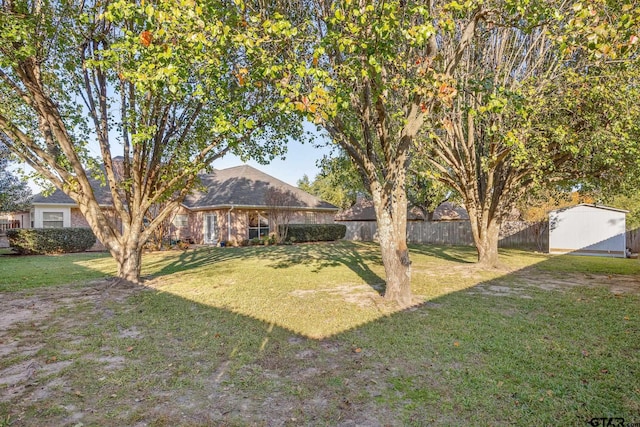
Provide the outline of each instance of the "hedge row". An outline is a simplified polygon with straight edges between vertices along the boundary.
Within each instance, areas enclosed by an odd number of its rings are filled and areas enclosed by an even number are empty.
[[[342,224],[291,224],[288,226],[287,241],[298,243],[303,242],[330,241],[340,240],[346,235],[346,226]]]
[[[17,252],[24,255],[39,254],[54,254],[61,253],[82,252],[87,250],[96,243],[96,238],[93,232],[88,228],[53,228],[49,229],[17,229],[7,230],[7,236],[10,246]]]

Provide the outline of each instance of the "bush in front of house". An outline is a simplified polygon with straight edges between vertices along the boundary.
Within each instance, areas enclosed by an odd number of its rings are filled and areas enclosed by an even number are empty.
[[[82,252],[88,249],[96,243],[96,238],[93,232],[88,228],[53,228],[49,229],[19,229],[7,230],[7,236],[10,246],[17,252],[22,255],[43,254],[54,254],[78,252]]]
[[[287,241],[298,243],[302,242],[333,241],[343,239],[346,233],[346,226],[342,224],[288,224]]]

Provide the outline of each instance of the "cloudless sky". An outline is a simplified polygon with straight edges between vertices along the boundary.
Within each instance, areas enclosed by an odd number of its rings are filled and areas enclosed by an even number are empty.
[[[259,170],[283,181],[293,186],[297,186],[297,182],[306,174],[312,181],[319,172],[317,164],[324,156],[331,153],[327,136],[322,136],[315,130],[315,126],[308,124],[304,127],[309,131],[316,133],[317,142],[325,144],[319,147],[309,142],[303,143],[291,139],[288,143],[287,152],[284,159],[278,158],[273,159],[269,164],[263,165],[251,160],[244,163],[239,157],[229,154],[224,157],[213,162],[214,169],[222,169],[247,164]],[[29,184],[34,194],[38,193],[43,190],[30,180]],[[90,146],[92,154],[98,157],[99,148]],[[18,165],[14,165],[11,169],[16,169]]]
[[[276,158],[267,165],[262,165],[254,161],[248,161],[243,163],[242,160],[235,156],[230,154],[213,162],[214,169],[222,169],[247,164],[259,170],[283,181],[293,186],[297,186],[297,181],[302,178],[305,173],[312,181],[319,171],[316,162],[332,151],[329,147],[315,147],[310,143],[303,144],[297,141],[289,141],[287,152],[284,159]]]

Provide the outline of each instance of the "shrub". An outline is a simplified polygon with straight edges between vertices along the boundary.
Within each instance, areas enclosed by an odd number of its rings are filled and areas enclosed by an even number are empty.
[[[10,246],[20,254],[28,255],[33,254],[50,254],[80,252],[87,250],[96,243],[96,238],[93,232],[88,228],[54,228],[50,229],[15,229],[6,231]]]
[[[287,240],[293,242],[304,242],[327,241],[334,241],[344,238],[346,231],[346,226],[342,224],[290,224],[288,227]]]

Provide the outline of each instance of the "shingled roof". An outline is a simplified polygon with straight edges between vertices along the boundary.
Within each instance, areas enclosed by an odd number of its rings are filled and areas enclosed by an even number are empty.
[[[59,204],[78,205],[72,199],[59,189],[57,189],[52,194],[45,196],[43,193],[39,193],[33,197],[32,202],[34,204]],[[112,198],[109,189],[106,185],[103,185],[98,181],[92,178],[88,178],[90,182],[99,204],[103,206],[112,206]]]
[[[268,188],[275,188],[293,195],[293,199],[289,206],[305,209],[339,211],[337,207],[310,194],[247,165],[216,170],[211,174],[200,174],[200,185],[189,195],[185,199],[182,205],[193,210],[228,207],[269,207],[264,197]],[[50,195],[46,196],[41,193],[33,197],[33,204],[60,204],[77,205],[74,201],[61,191],[57,190]],[[112,199],[108,187],[102,185],[97,181],[92,179],[91,183],[98,201],[102,205],[112,205]]]
[[[293,194],[293,200],[290,206],[308,209],[338,211],[337,207],[306,192],[247,165],[243,165],[220,170],[214,170],[213,174],[200,175],[201,184],[198,189],[184,199],[183,206],[193,210],[224,207],[268,207],[265,197],[267,189],[273,188]]]

